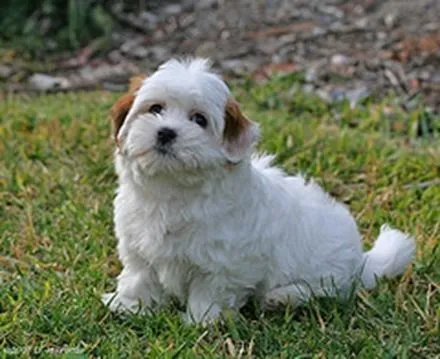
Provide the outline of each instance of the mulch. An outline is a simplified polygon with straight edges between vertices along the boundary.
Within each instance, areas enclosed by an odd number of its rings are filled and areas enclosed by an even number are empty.
[[[117,25],[107,41],[95,41],[73,54],[60,54],[40,60],[51,63],[50,71],[41,72],[24,68],[21,61],[0,61],[0,80],[7,91],[69,91],[101,88],[118,91],[123,90],[133,74],[152,71],[162,62],[172,57],[183,55],[210,57],[216,69],[228,78],[252,77],[255,81],[264,81],[274,73],[304,72],[303,91],[313,92],[328,102],[348,99],[353,106],[371,94],[382,96],[392,92],[398,95],[404,108],[410,109],[422,102],[438,113],[440,109],[440,0],[401,1],[393,0],[268,0],[264,1],[244,0],[187,0],[176,3],[165,1],[150,1],[145,8],[130,12],[120,7],[112,7],[111,13]]]

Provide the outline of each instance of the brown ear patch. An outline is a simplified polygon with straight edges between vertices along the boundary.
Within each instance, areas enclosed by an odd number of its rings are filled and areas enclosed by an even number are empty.
[[[225,125],[223,133],[223,140],[228,142],[232,142],[238,139],[241,133],[246,130],[247,127],[251,125],[250,121],[247,119],[241,111],[239,104],[235,100],[230,98],[227,102],[225,110]]]
[[[134,93],[127,93],[117,100],[117,101],[112,107],[110,111],[111,116],[113,125],[113,135],[116,142],[117,140],[117,136],[132,105],[134,100]]]
[[[138,75],[130,79],[130,83],[128,92],[118,99],[111,109],[110,112],[113,124],[113,136],[116,142],[117,140],[117,136],[133,103],[135,96],[135,92],[141,87],[142,83],[146,76],[147,75]]]

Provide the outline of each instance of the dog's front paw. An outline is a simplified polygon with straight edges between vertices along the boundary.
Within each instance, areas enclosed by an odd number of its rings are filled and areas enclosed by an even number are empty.
[[[263,306],[265,310],[269,311],[273,311],[284,305],[289,304],[294,307],[298,305],[300,301],[299,300],[294,293],[292,293],[285,289],[288,287],[282,287],[273,290],[265,294],[263,302]]]
[[[191,325],[196,324],[200,324],[204,327],[208,326],[207,325],[219,322],[222,318],[221,317],[222,312],[220,307],[214,304],[208,308],[200,309],[202,308],[193,309],[188,308],[186,312],[181,313],[181,318],[185,324]]]
[[[109,308],[112,312],[119,313],[133,313],[145,312],[146,308],[142,304],[141,300],[135,300],[121,296],[118,292],[112,292],[110,293],[106,293],[101,296],[101,300],[103,304]]]

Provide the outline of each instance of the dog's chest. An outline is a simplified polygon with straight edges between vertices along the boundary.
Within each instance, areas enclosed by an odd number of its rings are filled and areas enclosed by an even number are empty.
[[[198,250],[195,248],[203,248],[208,235],[204,219],[203,209],[196,205],[191,206],[179,201],[159,202],[149,201],[121,192],[115,199],[115,219],[116,233],[120,243],[127,249],[146,259],[150,264],[163,263],[169,261],[180,263],[192,263],[197,264]],[[206,234],[204,239],[202,233]]]
[[[159,280],[166,291],[182,300],[185,298],[188,285],[197,273],[208,271],[208,266],[212,266],[206,253],[207,249],[206,242],[210,239],[201,234],[207,232],[198,209],[183,206],[178,203],[171,204],[141,203],[132,198],[128,207],[127,199],[117,198],[115,202],[115,218],[117,235],[123,250],[144,258],[157,274]]]
[[[189,224],[184,211],[171,206],[158,203],[140,203],[136,198],[129,201],[121,196],[117,196],[115,203],[115,219],[116,233],[118,237],[130,251],[135,252],[142,257],[151,262],[174,255],[180,244],[171,242],[172,237],[183,237]]]
[[[185,293],[191,281],[199,275],[211,274],[229,278],[233,281],[252,283],[257,282],[264,274],[265,262],[259,254],[259,249],[249,232],[249,228],[243,225],[240,214],[230,210],[228,206],[222,204],[220,199],[211,200],[207,202],[195,202],[191,204],[179,202],[156,203],[135,198],[127,199],[118,195],[115,202],[115,218],[117,235],[120,242],[120,247],[143,258],[154,268],[162,285],[169,293],[181,298],[185,298]]]

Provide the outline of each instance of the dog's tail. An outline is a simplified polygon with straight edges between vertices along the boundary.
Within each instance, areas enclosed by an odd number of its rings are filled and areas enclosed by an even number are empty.
[[[411,262],[415,253],[415,241],[413,237],[400,231],[391,228],[387,225],[382,225],[380,234],[372,249],[364,254],[364,261],[361,276],[361,281],[366,288],[371,289],[376,286],[376,278],[385,277],[390,278],[402,273]]]

